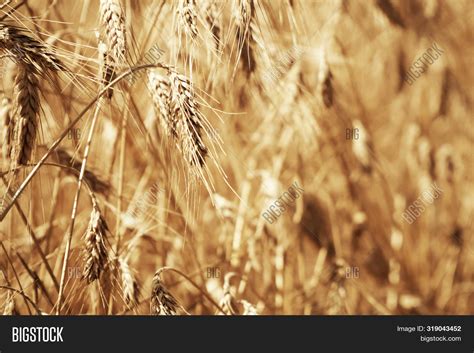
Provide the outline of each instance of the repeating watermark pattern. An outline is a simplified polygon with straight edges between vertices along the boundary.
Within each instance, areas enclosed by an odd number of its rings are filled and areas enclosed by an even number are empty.
[[[143,59],[137,62],[134,66],[140,65],[144,65],[157,63],[163,54],[165,50],[160,49],[157,43],[153,47],[148,50]],[[143,75],[145,71],[144,70],[140,70],[128,76],[126,79],[130,85],[132,85],[136,83],[139,77],[143,76]]]
[[[412,224],[425,210],[425,205],[433,203],[435,199],[436,199],[442,194],[443,190],[434,182],[428,190],[423,191],[421,196],[420,196],[403,212],[402,216],[407,223]]]
[[[431,65],[445,52],[439,48],[437,43],[433,42],[432,46],[425,51],[412,65],[407,71],[405,75],[405,82],[411,85],[428,69],[429,65]]]
[[[298,198],[304,193],[304,189],[298,185],[296,180],[279,198],[272,203],[262,215],[267,222],[271,224],[275,222],[279,217],[281,215],[286,212],[286,209]]]
[[[360,135],[359,134],[359,129],[357,128],[347,128],[346,131],[346,140],[358,140]]]
[[[80,267],[76,266],[74,267],[68,267],[68,278],[82,279],[82,271]]]
[[[125,222],[127,225],[131,225],[135,223],[135,220],[139,219],[145,214],[147,209],[148,209],[148,205],[156,204],[157,200],[157,196],[165,190],[159,186],[157,181],[139,198],[129,206],[127,213],[125,215]]]
[[[284,53],[279,56],[276,64],[272,66],[269,70],[263,74],[263,78],[271,84],[276,83],[288,70],[295,61],[304,53],[304,49],[294,46],[288,50]]]
[[[207,267],[207,274],[206,272],[207,278],[219,278],[220,276],[220,268],[218,267]]]
[[[73,140],[76,142],[78,142],[80,140],[81,136],[81,129],[79,128],[73,128],[68,131],[68,138],[69,140]]]
[[[358,279],[360,275],[360,271],[358,266],[347,266],[345,269],[345,278],[347,279],[351,278],[356,279]]]

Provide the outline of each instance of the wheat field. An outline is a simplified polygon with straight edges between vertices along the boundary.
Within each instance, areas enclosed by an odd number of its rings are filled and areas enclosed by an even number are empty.
[[[22,1],[2,1],[0,28],[1,69],[0,136],[1,153],[0,174],[0,313],[7,315],[193,315],[474,314],[474,140],[473,117],[474,48],[473,3],[469,0],[184,0],[170,1],[96,0]]]

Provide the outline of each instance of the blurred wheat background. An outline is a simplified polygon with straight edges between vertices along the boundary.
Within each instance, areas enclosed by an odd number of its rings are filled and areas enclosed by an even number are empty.
[[[201,1],[63,0],[55,1],[5,1],[0,10],[1,88],[0,127],[2,220],[0,224],[0,314],[268,314],[474,314],[474,179],[473,78],[474,34],[471,0],[275,0]],[[407,79],[406,72],[435,43],[443,52],[416,80]],[[286,203],[281,215],[263,216],[296,183],[301,189],[299,195]],[[420,198],[436,186],[436,198]],[[20,186],[28,175],[33,176],[24,189]],[[405,215],[413,204],[417,212]]]

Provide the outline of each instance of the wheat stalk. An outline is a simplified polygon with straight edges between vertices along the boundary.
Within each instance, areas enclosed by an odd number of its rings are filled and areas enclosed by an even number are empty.
[[[99,64],[99,71],[98,75],[100,79],[103,86],[107,86],[115,77],[114,65],[112,60],[109,55],[107,46],[104,42],[100,41],[98,46]],[[107,90],[105,97],[109,99],[113,96],[113,89],[111,88]]]
[[[108,182],[104,180],[98,175],[87,168],[84,173],[84,179],[92,191],[97,193],[101,193],[105,195],[109,194],[111,186]],[[74,174],[79,175],[81,168],[81,163],[73,158],[66,150],[62,148],[58,148],[56,154],[58,158],[58,162],[63,165],[67,166],[72,169]],[[67,168],[68,172],[71,170]]]

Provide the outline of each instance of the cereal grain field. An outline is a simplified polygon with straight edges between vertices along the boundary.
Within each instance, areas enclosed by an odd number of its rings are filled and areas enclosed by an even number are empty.
[[[0,313],[7,315],[195,315],[474,314],[474,133],[473,124],[474,40],[473,2],[469,0],[296,0],[174,1],[92,0],[26,1],[12,0],[0,4]]]

